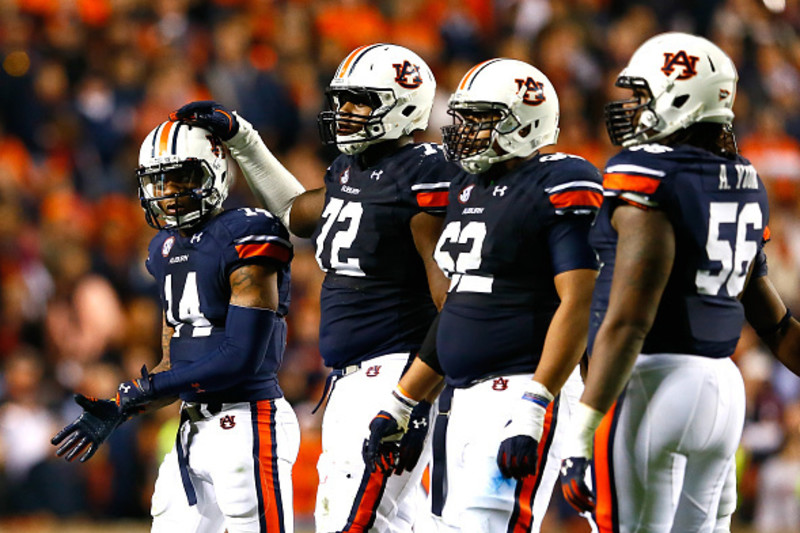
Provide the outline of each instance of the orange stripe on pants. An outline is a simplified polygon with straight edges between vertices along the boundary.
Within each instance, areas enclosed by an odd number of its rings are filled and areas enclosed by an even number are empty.
[[[553,439],[555,426],[554,419],[557,412],[559,401],[555,399],[547,408],[543,425],[543,432],[537,450],[538,455],[536,473],[526,477],[518,482],[517,486],[515,507],[508,530],[514,533],[530,533],[533,523],[533,502],[535,493],[539,486],[541,474]]]
[[[613,455],[612,444],[613,429],[619,404],[619,399],[609,410],[602,420],[595,433],[594,440],[594,484],[596,501],[595,514],[595,521],[601,533],[613,533],[619,530],[615,527],[617,521],[613,477],[612,457]]]
[[[372,526],[374,522],[376,513],[378,507],[390,474],[386,475],[377,470],[371,473],[365,468],[365,472],[346,526],[343,530],[343,533],[362,533],[368,531]]]
[[[275,440],[275,421],[274,416],[276,408],[273,400],[263,400],[252,404],[252,413],[254,436],[254,451],[256,482],[258,491],[259,509],[261,531],[265,533],[284,533],[283,505],[280,490],[277,461],[277,444]]]

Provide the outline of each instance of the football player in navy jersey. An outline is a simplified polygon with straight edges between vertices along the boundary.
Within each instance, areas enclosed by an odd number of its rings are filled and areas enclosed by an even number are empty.
[[[141,377],[119,385],[116,401],[76,397],[86,412],[54,437],[53,444],[62,444],[57,453],[71,460],[82,452],[81,461],[87,460],[115,427],[134,414],[182,399],[180,425],[174,447],[161,464],[152,500],[153,532],[292,532],[293,518],[291,471],[299,449],[299,427],[295,414],[283,396],[276,377],[285,346],[290,277],[289,264],[293,253],[288,231],[276,217],[262,209],[222,210],[232,178],[225,149],[216,135],[193,124],[169,121],[151,130],[141,147],[138,173],[140,198],[148,223],[160,230],[150,243],[146,266],[158,282],[163,313],[163,360],[150,372],[143,368]]]
[[[372,44],[355,49],[341,62],[326,92],[330,107],[318,117],[323,142],[336,145],[341,153],[326,171],[323,187],[306,192],[270,153],[245,119],[213,102],[194,102],[175,112],[175,117],[206,125],[221,135],[259,200],[286,221],[293,234],[312,238],[319,267],[326,272],[321,294],[320,351],[326,365],[332,369],[326,388],[327,400],[322,429],[322,452],[318,464],[319,480],[315,518],[317,532],[352,531],[397,532],[425,531],[421,509],[425,496],[420,482],[426,461],[417,459],[426,434],[429,403],[423,402],[415,412],[416,443],[405,443],[418,452],[403,467],[404,475],[395,476],[365,467],[360,454],[374,410],[369,399],[389,394],[420,345],[446,293],[447,281],[432,257],[441,229],[450,178],[462,170],[447,161],[439,145],[413,143],[413,132],[426,129],[435,91],[435,80],[427,64],[415,52],[393,44]]]
[[[582,158],[564,153],[542,154],[539,149],[557,142],[559,109],[557,96],[547,76],[531,65],[513,59],[491,59],[468,70],[448,103],[455,123],[442,129],[448,156],[468,172],[452,180],[444,230],[434,253],[438,264],[451,280],[448,296],[419,356],[374,420],[364,458],[369,464],[382,456],[378,445],[403,433],[415,402],[426,396],[443,377],[447,385],[439,400],[439,415],[434,426],[432,506],[441,529],[474,532],[539,531],[558,474],[563,428],[582,389],[577,365],[586,347],[591,296],[598,264],[588,241],[589,228],[603,198],[599,171]]]
[[[797,326],[768,281],[762,248],[769,235],[767,193],[753,166],[737,153],[732,127],[737,71],[732,61],[720,48],[702,37],[681,33],[667,33],[653,37],[639,47],[617,79],[616,86],[632,91],[632,98],[609,103],[605,109],[611,142],[626,148],[607,163],[603,180],[605,200],[590,237],[602,264],[592,304],[588,375],[562,465],[562,489],[567,500],[580,511],[593,512],[600,532],[728,532],[736,501],[734,456],[744,424],[745,398],[742,377],[731,359],[745,318],[749,319],[782,361],[800,373]],[[586,472],[593,456],[592,492]]]

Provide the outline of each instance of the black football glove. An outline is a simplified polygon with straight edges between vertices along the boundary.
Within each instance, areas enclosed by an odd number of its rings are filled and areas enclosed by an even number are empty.
[[[526,476],[531,475],[536,473],[538,454],[538,447],[539,443],[532,437],[528,435],[517,435],[503,440],[498,451],[497,460],[498,468],[503,476],[509,478],[514,478],[520,480]]]
[[[590,459],[583,457],[570,457],[563,460],[560,472],[561,476],[560,481],[563,494],[567,502],[580,513],[591,512],[595,509],[595,499],[592,491],[587,485],[585,480],[590,461]]]
[[[404,470],[411,472],[417,464],[422,453],[430,425],[430,418],[431,404],[423,400],[418,403],[412,410],[408,425],[408,429],[400,441],[399,450],[399,459],[395,468],[395,474],[401,475]]]
[[[89,398],[77,393],[74,397],[75,402],[85,410],[79,417],[59,431],[51,440],[52,445],[62,445],[56,450],[56,455],[70,461],[82,453],[80,460],[81,464],[91,458],[100,446],[108,437],[127,417],[119,412],[116,403],[112,400],[105,400]]]
[[[497,456],[497,465],[503,476],[520,480],[525,477],[536,473],[538,458],[538,448],[542,435],[545,422],[547,407],[554,397],[544,386],[533,381],[528,383],[525,391],[521,398],[515,402],[510,419],[505,426],[501,435],[502,439]]]
[[[175,121],[180,120],[207,130],[224,141],[230,140],[239,131],[239,125],[236,116],[233,112],[217,102],[208,100],[210,101],[196,101],[185,105],[176,111],[170,113],[169,119]]]
[[[369,437],[364,441],[362,449],[362,458],[370,471],[379,470],[384,473],[390,473],[396,468],[400,446],[399,442],[403,435],[403,429],[399,426],[397,421],[392,415],[385,411],[380,411],[373,419],[369,425],[370,433]]]
[[[147,372],[146,365],[141,368],[142,377],[121,383],[118,387],[116,397],[116,403],[118,411],[121,415],[129,416],[141,412],[145,405],[149,403],[155,399],[155,392],[153,389],[151,376]]]

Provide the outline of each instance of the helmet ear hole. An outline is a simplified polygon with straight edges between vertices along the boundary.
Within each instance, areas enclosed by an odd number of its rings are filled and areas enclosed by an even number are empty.
[[[673,99],[672,106],[676,108],[680,108],[687,102],[689,98],[689,94],[683,94],[685,95],[677,96],[674,100]]]
[[[402,116],[408,117],[416,110],[416,106],[410,105],[411,106],[406,106],[401,112]]]
[[[528,136],[531,132],[533,128],[530,123],[522,129],[521,129],[519,133],[518,134],[520,138],[524,138]],[[536,120],[535,123],[535,127],[538,127],[538,120]]]

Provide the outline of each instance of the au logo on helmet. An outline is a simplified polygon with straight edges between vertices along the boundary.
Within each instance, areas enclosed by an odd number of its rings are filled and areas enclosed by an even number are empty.
[[[664,66],[660,69],[668,76],[672,74],[676,67],[683,67],[683,72],[675,79],[680,80],[687,80],[697,75],[696,64],[699,59],[699,56],[690,56],[683,50],[676,53],[668,52],[663,53],[665,59]]]
[[[518,86],[518,91],[525,88],[525,92],[523,95],[523,103],[533,106],[537,106],[543,103],[546,99],[543,89],[545,85],[541,82],[537,82],[532,77],[528,77],[525,79],[514,79]]]
[[[402,64],[399,63],[393,64],[396,72],[396,76],[395,81],[402,87],[410,89],[414,89],[420,86],[423,81],[419,70],[419,66],[411,64],[408,60],[404,60]]]

